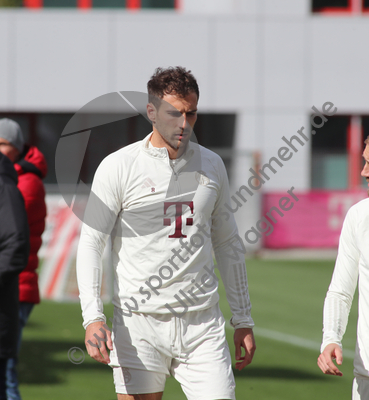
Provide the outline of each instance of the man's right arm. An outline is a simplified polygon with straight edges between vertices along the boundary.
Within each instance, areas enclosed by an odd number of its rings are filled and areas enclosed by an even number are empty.
[[[113,350],[113,348],[111,336],[111,332],[104,321],[98,321],[90,324],[86,327],[85,342],[86,348],[88,353],[92,358],[101,363],[108,364],[110,360],[107,349]]]
[[[86,330],[86,347],[90,355],[99,362],[109,363],[105,343],[111,348],[110,332],[107,327],[101,297],[102,257],[106,243],[116,221],[117,216],[121,209],[121,195],[117,189],[116,171],[110,160],[105,159],[100,165],[96,172],[85,212],[77,254],[77,276],[83,319],[83,325]]]
[[[343,359],[342,354],[342,350],[341,346],[335,343],[331,343],[326,346],[323,351],[318,358],[317,364],[323,373],[331,375],[342,376],[342,372],[339,369],[334,363],[333,360],[336,360],[337,364],[341,366]]]
[[[357,209],[354,207],[349,210],[345,219],[341,233],[336,263],[330,286],[325,299],[323,317],[323,341],[321,347],[321,353],[318,359],[318,366],[324,373],[333,375],[342,376],[341,372],[333,362],[335,359],[338,365],[342,365],[342,347],[341,342],[346,329],[349,314],[358,279],[358,269],[360,253],[355,241],[357,225]]]

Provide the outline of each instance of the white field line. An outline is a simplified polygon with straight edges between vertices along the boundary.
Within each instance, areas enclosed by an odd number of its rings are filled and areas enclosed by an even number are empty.
[[[269,339],[285,343],[299,347],[320,352],[320,347],[321,343],[299,337],[294,335],[288,334],[283,333],[268,329],[259,327],[255,327],[254,329],[255,337],[260,336]],[[355,353],[354,351],[346,349],[343,350],[343,355],[345,358],[354,359]],[[226,328],[233,330],[233,329],[227,321]]]

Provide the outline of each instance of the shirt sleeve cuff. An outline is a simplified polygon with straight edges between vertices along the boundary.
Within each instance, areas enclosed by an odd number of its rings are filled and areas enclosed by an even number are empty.
[[[92,323],[100,321],[105,322],[106,322],[106,318],[105,316],[103,317],[99,317],[94,319],[90,319],[83,322],[83,326],[85,330],[86,329],[88,325],[92,324]]]
[[[252,328],[255,326],[254,322],[250,316],[247,320],[239,321],[235,320],[233,316],[230,321],[230,325],[235,329],[246,328]]]

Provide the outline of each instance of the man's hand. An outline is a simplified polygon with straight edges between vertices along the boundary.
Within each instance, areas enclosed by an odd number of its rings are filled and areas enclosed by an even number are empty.
[[[240,328],[235,330],[234,336],[235,352],[236,360],[244,360],[240,362],[236,362],[235,368],[240,371],[252,361],[256,347],[252,328]],[[245,354],[246,355],[242,356],[242,351],[241,347],[245,349]]]
[[[340,346],[334,343],[333,343],[326,346],[324,350],[318,358],[317,363],[319,367],[325,375],[326,374],[340,376],[344,375],[342,373],[333,362],[334,359],[336,359],[337,365],[341,365],[343,360],[342,355],[342,350]]]
[[[88,354],[94,359],[104,364],[109,364],[110,360],[107,350],[107,348],[112,351],[113,347],[111,337],[111,332],[108,327],[104,321],[97,321],[87,326],[86,330],[85,339],[85,343]]]

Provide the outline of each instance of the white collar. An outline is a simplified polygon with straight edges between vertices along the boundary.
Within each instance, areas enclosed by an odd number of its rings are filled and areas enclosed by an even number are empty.
[[[153,133],[152,131],[150,134],[146,136],[143,140],[143,145],[142,147],[145,152],[149,155],[155,158],[163,159],[167,158],[170,161],[169,156],[168,150],[164,147],[160,148],[156,147],[153,146],[150,140],[151,137]],[[176,165],[177,164],[183,160],[187,163],[194,153],[193,144],[192,142],[189,142],[185,152],[178,159],[174,160]]]

